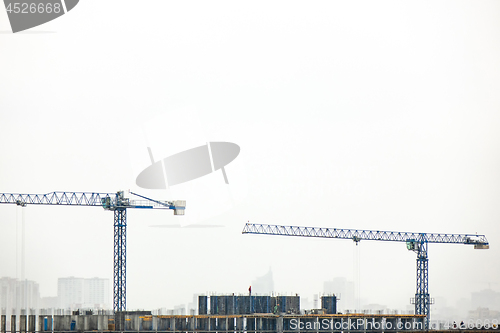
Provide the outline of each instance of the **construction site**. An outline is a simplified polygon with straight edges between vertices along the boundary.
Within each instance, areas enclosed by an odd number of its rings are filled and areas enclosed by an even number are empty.
[[[318,332],[372,332],[423,331],[425,316],[421,315],[347,314],[339,314],[336,309],[337,299],[334,295],[321,297],[321,309],[305,311],[300,309],[300,296],[246,296],[234,295],[198,296],[198,315],[152,315],[150,311],[122,311],[111,314],[96,314],[75,312],[71,315],[21,315],[8,318],[3,314],[1,318],[1,333],[12,332],[67,332],[71,331],[82,332],[92,331],[169,332],[231,332],[235,333],[280,332],[297,332],[301,331]],[[7,319],[11,321],[7,329]]]
[[[126,245],[127,209],[133,208],[148,209],[172,209],[175,215],[183,215],[187,203],[181,200],[171,201],[159,201],[131,192],[142,200],[129,200],[121,190],[115,193],[55,192],[44,194],[26,194],[0,193],[0,203],[22,206],[33,205],[96,206],[114,212],[114,254],[113,309],[111,313],[76,310],[69,314],[38,313],[24,309],[18,315],[1,313],[0,333],[29,332],[109,331],[202,332],[280,332],[386,332],[439,330],[443,327],[433,327],[430,321],[430,306],[433,302],[428,290],[428,243],[436,243],[473,245],[475,249],[489,249],[489,243],[484,235],[470,234],[441,234],[305,227],[246,223],[241,234],[250,234],[347,239],[358,243],[363,240],[405,242],[408,250],[417,253],[417,288],[412,302],[415,310],[413,314],[361,313],[338,313],[337,308],[337,295],[322,295],[319,309],[300,309],[300,295],[290,296],[253,295],[249,287],[249,295],[199,295],[196,313],[188,315],[153,315],[151,311],[126,311]],[[498,323],[492,325],[469,328],[498,330]]]

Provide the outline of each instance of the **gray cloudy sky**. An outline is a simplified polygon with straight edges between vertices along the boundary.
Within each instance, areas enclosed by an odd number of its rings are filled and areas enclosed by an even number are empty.
[[[23,33],[11,34],[6,12],[0,8],[0,192],[41,193],[64,190],[112,192],[126,188],[165,200],[172,192],[143,191],[134,184],[144,158],[146,142],[160,151],[190,143],[192,123],[183,121],[185,108],[196,110],[203,141],[231,141],[241,146],[241,154],[227,169],[229,180],[236,179],[235,193],[245,188],[231,205],[222,202],[220,212],[201,222],[226,226],[222,228],[164,228],[150,226],[181,223],[171,212],[128,210],[128,308],[163,308],[190,301],[193,292],[246,292],[251,281],[272,267],[277,292],[296,292],[308,298],[323,289],[323,282],[337,276],[353,277],[353,243],[348,241],[240,235],[245,222],[389,230],[486,234],[491,245],[486,252],[459,245],[430,245],[430,295],[454,301],[490,286],[500,292],[499,246],[500,190],[500,1],[229,2],[85,0],[65,16]],[[42,296],[55,296],[58,276],[112,277],[112,214],[99,208],[31,206],[26,209],[26,276],[40,283]],[[415,255],[399,243],[361,242],[361,297],[369,303],[405,308],[415,291]],[[0,206],[0,276],[16,276],[16,220],[20,221],[20,207]],[[190,193],[188,186],[183,191],[216,209],[218,196],[208,191]],[[142,124],[164,118],[154,133],[146,133]]]

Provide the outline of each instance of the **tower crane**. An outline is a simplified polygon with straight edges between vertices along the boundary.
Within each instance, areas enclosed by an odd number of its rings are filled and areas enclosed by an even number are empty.
[[[447,234],[425,233],[406,232],[363,230],[330,228],[256,224],[246,223],[242,233],[245,234],[257,234],[291,236],[328,238],[347,239],[353,240],[356,244],[362,240],[391,241],[402,242],[406,242],[407,249],[413,251],[417,254],[416,265],[416,291],[415,296],[411,301],[415,306],[415,314],[426,315],[426,320],[425,325],[427,329],[430,318],[430,307],[432,300],[430,297],[428,286],[428,243],[435,243],[459,244],[474,245],[474,249],[489,249],[489,243],[484,235],[460,234]]]
[[[162,201],[151,199],[141,195],[131,192],[130,193],[145,200],[131,200],[125,197],[123,191],[119,191],[115,193],[72,192],[53,192],[45,194],[0,193],[0,204],[15,204],[22,207],[29,205],[48,205],[71,206],[98,206],[110,211],[114,211],[114,263],[113,286],[113,308],[114,312],[126,310],[126,232],[127,224],[126,213],[128,208],[153,209],[169,209],[174,210],[174,215],[184,215],[186,203],[184,200],[166,201]]]

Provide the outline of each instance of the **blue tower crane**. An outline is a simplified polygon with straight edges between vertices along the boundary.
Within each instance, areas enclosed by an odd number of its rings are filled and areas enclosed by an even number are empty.
[[[428,243],[441,243],[474,245],[474,249],[489,249],[489,243],[484,235],[460,234],[446,234],[426,233],[383,231],[309,227],[257,224],[246,223],[242,233],[247,234],[279,235],[286,236],[313,237],[326,238],[349,239],[357,243],[362,240],[391,241],[406,242],[407,249],[413,251],[417,254],[416,265],[416,291],[415,296],[411,301],[415,306],[415,314],[426,315],[425,328],[427,328],[430,318],[430,307],[432,300],[429,293],[428,282]]]
[[[126,310],[126,230],[127,226],[126,211],[129,208],[152,209],[169,209],[174,210],[174,215],[184,215],[186,203],[184,200],[166,201],[162,201],[154,200],[132,192],[129,192],[145,200],[132,200],[125,198],[123,190],[115,193],[72,192],[53,192],[45,194],[29,194],[7,193],[0,193],[0,204],[14,204],[24,207],[27,205],[48,205],[71,206],[98,206],[110,211],[114,211],[114,263],[113,286],[113,308],[115,312]]]

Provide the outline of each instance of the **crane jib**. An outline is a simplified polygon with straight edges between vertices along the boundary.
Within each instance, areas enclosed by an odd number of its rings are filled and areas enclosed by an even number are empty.
[[[489,243],[484,235],[460,234],[446,234],[424,233],[383,231],[328,228],[308,227],[276,225],[246,223],[242,233],[245,234],[257,234],[287,236],[312,237],[342,239],[350,239],[357,243],[362,240],[393,241],[406,242],[407,249],[417,253],[417,286],[414,298],[411,299],[411,303],[415,305],[415,314],[427,316],[424,322],[424,328],[428,329],[430,320],[430,306],[435,301],[430,297],[428,285],[428,243],[441,243],[474,245],[474,249],[489,249]]]
[[[259,224],[253,224],[247,223],[242,232],[243,233],[277,235],[288,236],[312,237],[346,239],[358,241],[366,240],[409,242],[413,240],[424,240],[428,243],[450,243],[476,245],[476,248],[486,248],[489,244],[485,236],[486,235],[464,234],[424,233],[368,230],[328,228],[307,227]]]
[[[24,207],[28,205],[41,205],[103,207],[105,210],[114,211],[114,266],[113,289],[113,309],[116,311],[122,311],[126,310],[126,232],[127,225],[126,212],[128,208],[151,209],[169,209],[174,211],[174,215],[185,215],[186,200],[164,201],[155,200],[131,192],[131,193],[144,199],[135,201],[125,197],[123,191],[119,191],[115,193],[79,192],[53,192],[41,194],[0,193],[0,204],[14,204]]]

